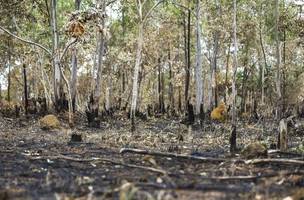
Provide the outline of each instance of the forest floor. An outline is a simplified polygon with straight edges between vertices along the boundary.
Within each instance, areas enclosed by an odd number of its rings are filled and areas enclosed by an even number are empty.
[[[157,200],[182,199],[289,199],[299,200],[304,198],[304,156],[296,149],[304,143],[304,133],[291,134],[289,142],[290,150],[296,153],[273,152],[268,154],[269,160],[244,160],[238,154],[231,156],[229,152],[229,124],[205,124],[202,129],[196,126],[189,128],[176,119],[161,118],[138,122],[135,134],[130,132],[129,121],[119,116],[102,123],[101,129],[86,128],[84,119],[78,121],[78,125],[72,130],[68,129],[64,124],[62,129],[49,131],[41,130],[37,119],[11,119],[0,117],[0,200],[9,199],[138,199],[153,199]],[[238,124],[237,142],[240,149],[252,142],[259,141],[263,142],[269,147],[276,142],[276,132],[277,126],[273,122],[268,122],[263,126],[259,123],[254,124],[242,123]],[[147,150],[154,152],[161,152],[168,155],[155,154],[151,155],[145,155],[132,152],[121,153],[121,148],[133,148]],[[83,137],[83,142],[69,142],[73,133],[79,134]],[[277,160],[284,159],[282,163]]]

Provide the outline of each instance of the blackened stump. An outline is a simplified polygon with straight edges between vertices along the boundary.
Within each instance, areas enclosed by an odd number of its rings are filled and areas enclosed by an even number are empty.
[[[231,153],[235,153],[237,149],[236,146],[236,125],[232,125],[232,127],[230,139],[230,151]]]

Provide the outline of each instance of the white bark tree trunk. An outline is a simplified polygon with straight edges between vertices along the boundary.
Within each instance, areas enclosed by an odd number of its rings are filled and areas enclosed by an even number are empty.
[[[203,91],[202,72],[202,54],[201,35],[201,27],[200,23],[201,19],[200,6],[200,0],[197,0],[196,3],[196,66],[195,70],[196,76],[195,82],[196,80],[196,105],[195,109],[196,113],[197,116],[200,112],[201,105],[203,100]]]
[[[77,79],[77,66],[78,68],[77,61],[77,49],[75,44],[74,47],[72,49],[72,55],[71,62],[72,68],[71,72],[70,89],[72,101],[73,111],[74,113],[76,109],[76,101]],[[75,9],[79,11],[81,0],[75,0]]]
[[[275,9],[275,16],[276,24],[275,22],[276,29],[275,33],[276,47],[276,56],[277,60],[276,65],[276,92],[277,94],[276,117],[278,120],[281,116],[281,110],[282,104],[281,106],[282,101],[281,86],[281,77],[280,73],[281,63],[281,54],[280,45],[281,45],[279,37],[279,0],[276,0]]]
[[[237,121],[236,104],[236,97],[237,93],[236,88],[236,75],[238,63],[237,56],[238,49],[237,42],[237,21],[236,23],[237,7],[236,0],[234,0],[233,3],[233,42],[234,46],[233,59],[233,71],[232,90],[232,127],[230,139],[230,150],[232,153],[235,152],[236,148],[236,125]]]
[[[55,105],[57,105],[57,103],[60,97],[61,89],[61,81],[60,64],[59,45],[59,39],[57,25],[57,0],[51,0],[51,23],[53,38],[53,55],[54,79],[54,89]]]
[[[132,98],[131,101],[131,116],[132,130],[136,129],[135,128],[135,115],[137,103],[138,93],[138,78],[141,61],[142,52],[144,36],[143,35],[143,24],[141,21],[139,25],[138,24],[138,29],[137,48],[136,59],[133,76]],[[141,11],[141,6],[140,8],[140,13]]]
[[[98,59],[97,64],[97,75],[95,81],[95,85],[93,93],[94,103],[92,108],[93,110],[97,110],[99,106],[99,102],[101,94],[102,82],[103,61],[103,58],[105,50],[105,39],[104,34],[100,34],[99,43]]]

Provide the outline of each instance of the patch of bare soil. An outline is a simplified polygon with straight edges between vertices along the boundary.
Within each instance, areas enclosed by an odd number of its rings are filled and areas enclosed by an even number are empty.
[[[138,123],[137,133],[130,133],[129,121],[121,119],[114,119],[103,123],[101,129],[91,129],[86,127],[84,122],[80,121],[78,126],[72,130],[64,127],[58,130],[49,131],[41,130],[37,119],[10,119],[0,118],[0,200],[9,199],[153,199],[158,200],[167,199],[281,199],[289,197],[295,199],[300,199],[303,194],[304,182],[304,161],[303,154],[271,151],[266,159],[243,160],[239,155],[230,156],[229,151],[229,124],[205,124],[201,129],[198,125],[190,128],[173,119],[151,119],[147,121]],[[255,124],[247,125],[239,123],[238,128],[238,144],[241,148],[253,141],[260,141],[266,144],[268,148],[276,142],[276,125],[270,122],[265,125]],[[291,135],[289,144],[292,149],[303,143],[303,135]],[[72,134],[82,135],[83,142],[70,142]],[[137,149],[148,150],[143,152],[136,152]]]

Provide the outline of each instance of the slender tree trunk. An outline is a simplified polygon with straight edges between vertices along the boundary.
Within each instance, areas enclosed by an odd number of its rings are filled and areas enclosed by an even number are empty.
[[[77,81],[77,50],[78,49],[74,48],[72,50],[72,69],[71,73],[70,88],[72,100],[72,108],[74,113],[76,110],[76,106],[75,108],[76,102],[76,91],[77,87],[76,89]]]
[[[228,76],[229,70],[230,54],[230,49],[231,45],[229,44],[228,48],[227,59],[226,63],[225,76],[225,88],[224,101],[227,106],[227,99],[229,87],[228,86]]]
[[[247,90],[247,86],[246,84],[248,80],[248,55],[249,47],[249,43],[247,40],[245,51],[245,57],[243,65],[244,67],[242,83],[241,96],[241,113],[247,112],[246,111],[246,104]]]
[[[233,71],[232,90],[232,98],[233,102],[232,103],[232,124],[230,140],[230,152],[233,153],[236,151],[236,125],[237,121],[236,104],[236,97],[237,93],[236,88],[236,75],[238,63],[237,56],[238,47],[237,44],[237,24],[236,20],[237,10],[237,5],[236,0],[234,0],[233,3],[233,42],[234,46],[233,65]]]
[[[106,110],[106,111],[110,111],[112,106],[111,105],[112,88],[112,78],[110,74],[110,71],[107,78],[106,96],[105,106]]]
[[[9,55],[8,64],[8,78],[7,93],[7,101],[10,102],[11,100],[10,94],[11,86],[11,55]]]
[[[25,115],[28,115],[28,92],[27,87],[28,89],[27,84],[27,79],[26,66],[27,65],[23,64],[23,70],[24,86],[24,101]]]
[[[158,108],[159,106],[158,111],[160,113],[162,113],[163,108],[162,95],[162,82],[161,77],[162,79],[161,75],[162,77],[161,62],[161,58],[158,58]]]
[[[200,23],[201,21],[200,4],[200,0],[196,0],[196,63],[195,74],[196,80],[195,78],[196,84],[196,108],[195,106],[196,115],[199,115],[201,111],[201,106],[203,102],[203,90],[202,71],[202,54],[201,35],[201,27]]]
[[[164,70],[162,67],[161,72],[161,97],[162,107],[162,111],[161,109],[162,114],[165,113],[166,110],[165,105],[165,79],[164,74]]]
[[[180,86],[178,89],[178,104],[179,112],[182,113],[182,103],[181,90],[182,90]]]
[[[139,69],[141,64],[143,43],[144,38],[143,27],[143,22],[140,22],[138,26],[137,48],[136,59],[134,70],[133,79],[132,95],[131,106],[131,111],[130,115],[131,119],[131,130],[134,131],[135,131],[135,115],[137,103],[138,93],[138,81]],[[140,8],[140,14],[141,12],[141,6]]]
[[[261,75],[262,76],[261,79],[261,104],[264,105],[265,103],[265,94],[264,96],[265,92],[264,86],[265,78],[265,68],[267,67],[267,63],[265,50],[263,42],[262,27],[263,29],[262,22],[261,20],[260,25],[259,38],[261,49],[263,56],[264,64],[262,64]]]
[[[76,110],[76,94],[77,86],[76,88],[77,82],[77,49],[75,45],[72,49],[72,57],[71,61],[72,65],[71,76],[70,84],[70,88],[72,100],[72,104],[73,112],[77,111]],[[78,10],[80,9],[80,6],[81,0],[75,0],[75,9]]]
[[[57,26],[57,0],[51,0],[51,20],[53,39],[53,57],[54,77],[54,93],[55,101],[54,99],[56,111],[60,111],[61,109],[60,100],[63,96],[63,89],[61,77],[60,68],[59,48],[59,38]]]
[[[37,55],[38,57],[39,67],[41,74],[41,80],[43,87],[44,91],[44,95],[47,102],[47,104],[46,106],[51,104],[52,100],[52,90],[47,89],[47,88],[51,88],[51,84],[46,72],[43,66],[43,59],[41,54],[39,52]]]
[[[89,126],[98,128],[100,126],[99,113],[99,105],[101,94],[102,83],[103,63],[103,58],[105,51],[106,40],[105,36],[102,31],[102,33],[98,34],[97,47],[98,45],[97,59],[96,66],[93,68],[97,70],[97,74],[94,83],[93,90],[91,91],[90,98],[88,104],[88,109],[86,113],[87,114],[88,122]],[[105,20],[103,17],[101,24],[102,27],[105,27]],[[103,13],[105,10],[105,2],[103,2],[101,6],[102,6]]]
[[[103,58],[105,51],[105,38],[103,34],[101,34],[99,40],[99,49],[98,53],[97,72],[97,76],[95,80],[94,95],[94,99],[93,110],[98,110],[99,106],[99,102],[101,94],[101,90],[102,86],[101,84],[102,80],[103,62]]]
[[[218,48],[219,32],[215,32],[213,35],[213,52],[212,65],[211,69],[212,68],[211,82],[212,86],[212,93],[214,98],[214,102],[212,104],[215,108],[218,104],[218,99],[217,82],[217,62],[218,52]]]
[[[186,74],[185,77],[185,105],[186,107],[188,96],[188,75],[187,71],[188,65],[188,50],[187,46],[188,42],[187,37],[188,39],[187,30],[187,24],[186,15],[185,13],[183,20],[183,29],[184,35],[183,33],[184,37],[184,49],[185,63],[184,61]]]
[[[276,0],[275,3],[275,20],[276,28],[275,32],[276,48],[276,60],[277,58],[276,67],[276,91],[277,95],[276,110],[276,118],[279,120],[281,116],[282,112],[281,108],[282,104],[281,84],[281,72],[280,74],[281,66],[281,52],[280,48],[279,29],[279,0]]]
[[[171,115],[175,115],[174,102],[174,97],[173,80],[172,64],[171,57],[170,47],[168,53],[168,57],[169,73],[169,91],[170,107],[170,113]]]
[[[191,37],[191,12],[189,8],[188,12],[188,16],[187,31],[187,62],[186,77],[185,94],[185,102],[187,106],[189,103],[189,93],[190,81],[190,77],[191,59],[191,45],[190,41]]]

